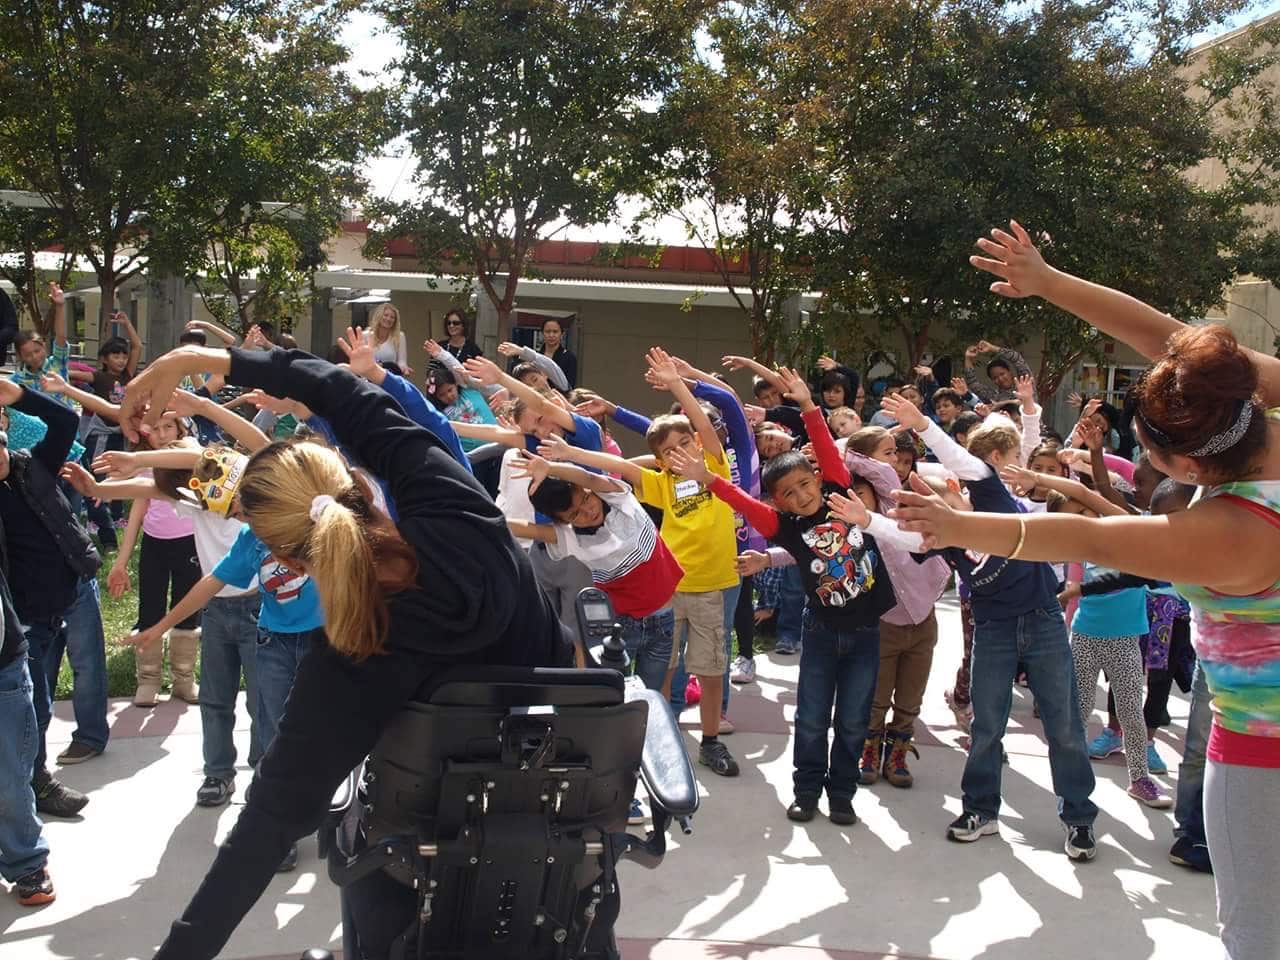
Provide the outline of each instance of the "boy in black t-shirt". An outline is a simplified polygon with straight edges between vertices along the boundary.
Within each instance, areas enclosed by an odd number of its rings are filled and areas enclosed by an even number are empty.
[[[804,455],[794,450],[771,459],[762,472],[762,484],[775,506],[758,501],[726,481],[713,476],[697,457],[669,455],[671,468],[688,479],[698,480],[742,515],[760,534],[792,553],[805,584],[809,608],[816,614],[811,627],[806,623],[798,683],[793,778],[795,797],[787,812],[789,819],[803,822],[813,819],[820,795],[826,788],[832,822],[848,826],[857,822],[852,805],[879,667],[879,618],[897,603],[875,539],[831,511],[826,498],[834,493],[843,494],[851,485],[850,476],[804,380],[791,370],[780,370],[787,397],[797,402],[812,441],[822,476],[817,476]],[[828,735],[834,702],[836,741],[828,759]]]

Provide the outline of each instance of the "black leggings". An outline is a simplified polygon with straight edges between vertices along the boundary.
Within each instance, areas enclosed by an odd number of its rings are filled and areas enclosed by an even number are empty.
[[[754,658],[754,629],[755,625],[753,593],[753,577],[748,575],[741,578],[741,588],[734,613],[734,628],[737,638],[738,655],[748,659]]]
[[[137,628],[144,631],[159,622],[195,585],[202,578],[193,536],[170,539],[159,539],[143,532],[138,569],[138,581],[139,608]],[[179,629],[195,629],[200,623],[198,612],[177,625]]]

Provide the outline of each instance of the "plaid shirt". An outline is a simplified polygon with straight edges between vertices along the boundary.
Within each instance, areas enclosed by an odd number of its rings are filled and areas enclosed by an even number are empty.
[[[782,568],[768,568],[753,575],[752,581],[756,592],[755,609],[759,610],[763,609],[776,610],[780,606],[781,600],[780,592],[783,572]]]
[[[26,389],[42,393],[53,398],[74,409],[76,404],[67,396],[62,394],[48,394],[41,388],[40,377],[47,373],[53,372],[58,374],[65,380],[69,382],[68,362],[70,354],[69,345],[65,344],[60,345],[55,341],[48,356],[38,373],[31,373],[24,364],[19,363],[18,367],[11,375],[11,380]]]

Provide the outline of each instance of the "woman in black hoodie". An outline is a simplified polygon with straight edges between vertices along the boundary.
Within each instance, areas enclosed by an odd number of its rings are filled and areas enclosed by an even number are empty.
[[[300,351],[222,351],[186,346],[163,356],[129,384],[120,416],[126,432],[134,435],[159,416],[181,377],[197,373],[223,374],[229,383],[300,401],[330,423],[339,442],[371,472],[387,483],[399,517],[395,525],[373,509],[366,490],[332,449],[310,441],[273,444],[253,455],[236,491],[240,514],[280,560],[315,579],[325,613],[328,644],[314,648],[301,662],[278,734],[260,763],[244,809],[195,896],[156,956],[165,960],[214,957],[267,886],[289,845],[317,829],[336,786],[370,751],[389,722],[435,672],[457,664],[568,665],[571,653],[556,617],[535,582],[527,558],[508,533],[504,515],[439,440],[407,418],[388,395],[345,370]]]

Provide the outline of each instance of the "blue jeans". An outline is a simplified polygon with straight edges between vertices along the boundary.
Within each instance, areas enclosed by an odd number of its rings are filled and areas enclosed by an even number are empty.
[[[26,657],[20,656],[0,671],[0,765],[0,877],[11,883],[45,866],[50,848],[42,834],[43,825],[36,812],[35,795],[31,786],[32,770],[42,737],[33,703],[33,684]]]
[[[831,798],[852,798],[857,789],[859,762],[867,732],[879,668],[879,627],[836,631],[815,618],[805,624],[796,700],[793,785],[796,800],[808,806],[816,803],[824,788]],[[835,739],[829,745],[828,732],[833,726],[833,703]]]
[[[782,577],[779,590],[779,605],[776,616],[776,631],[777,643],[784,646],[798,647],[802,640],[804,613],[806,605],[806,595],[804,585],[798,567],[790,565],[782,568]]]
[[[620,614],[618,619],[622,627],[622,639],[634,672],[647,689],[661,690],[669,662],[673,640],[674,620],[672,611],[669,607],[641,619]]]
[[[975,621],[972,663],[971,696],[974,715],[971,727],[972,744],[962,778],[963,810],[996,819],[1001,804],[1002,742],[1012,704],[1012,689],[1019,662],[1024,663],[1048,743],[1052,780],[1060,818],[1068,825],[1092,825],[1098,810],[1089,797],[1096,783],[1086,749],[1073,663],[1061,608],[1055,602],[1054,606],[1007,619]]]
[[[33,691],[33,701],[40,733],[34,770],[43,770],[47,760],[45,739],[51,716],[52,701],[64,652],[70,662],[73,675],[72,701],[76,725],[72,740],[98,751],[105,749],[109,736],[107,720],[107,683],[104,635],[99,604],[98,584],[94,576],[79,581],[73,601],[60,616],[25,626]]]
[[[681,650],[673,677],[670,701],[674,714],[678,717],[685,707],[685,691],[689,677],[684,665],[684,652]],[[733,625],[734,614],[741,585],[740,580],[737,585],[723,590],[725,639],[726,653],[731,664]],[[729,695],[729,669],[727,666],[724,677],[721,710],[722,714],[727,711]]]
[[[278,731],[299,665],[305,655],[319,642],[323,642],[323,631],[318,629],[294,633],[276,632],[259,628],[256,653],[257,691],[257,714],[259,737],[264,753],[268,750]]]
[[[1203,667],[1197,662],[1192,683],[1190,709],[1183,755],[1178,774],[1174,837],[1188,836],[1195,844],[1206,844],[1206,839],[1203,804],[1206,751],[1212,723],[1211,700]]]
[[[261,595],[256,591],[240,597],[214,597],[203,611],[201,641],[200,712],[201,716],[204,775],[229,780],[234,777],[237,752],[234,743],[235,707],[243,671],[251,720],[249,764],[255,766],[262,753],[257,715],[256,653],[258,634],[257,620]]]

